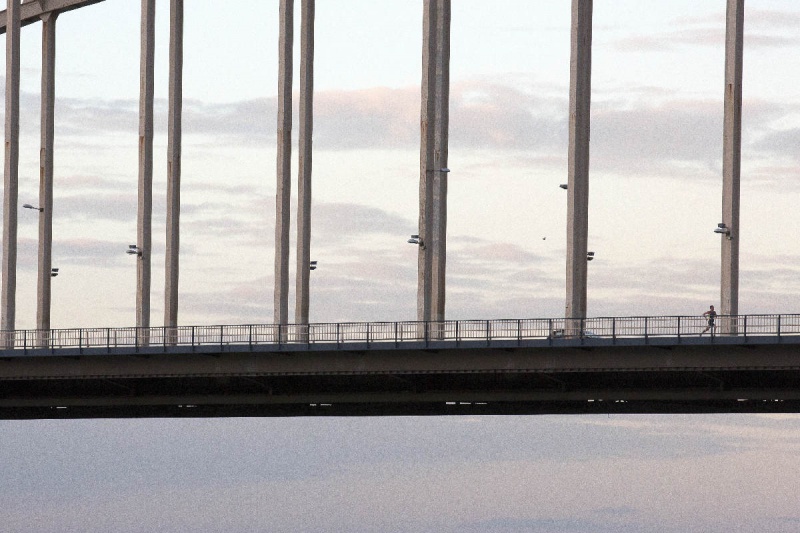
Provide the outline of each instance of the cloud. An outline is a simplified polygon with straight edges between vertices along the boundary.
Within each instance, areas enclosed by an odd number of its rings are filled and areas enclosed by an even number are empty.
[[[785,157],[795,161],[800,161],[800,155],[797,149],[800,144],[800,128],[789,128],[779,130],[775,129],[767,130],[760,139],[755,142],[753,147],[758,150],[771,155]]]
[[[692,165],[692,175],[718,176],[722,149],[722,104],[717,100],[681,98],[665,90],[646,85],[638,87],[625,87],[626,98],[620,98],[618,89],[596,91],[592,109],[592,170],[647,174],[686,174],[686,164]],[[514,84],[476,79],[457,83],[451,87],[450,118],[450,151],[479,151],[519,154],[561,167],[568,140],[566,94],[554,97],[550,86],[543,92],[535,80],[521,80]],[[321,91],[315,95],[314,147],[317,151],[397,150],[419,150],[419,88],[374,88],[350,91]],[[183,134],[186,150],[197,144],[199,154],[206,154],[228,144],[247,147],[271,144],[274,137],[275,98],[267,98],[222,104],[188,101],[185,105]],[[60,99],[57,128],[59,142],[74,149],[111,156],[106,135],[138,131],[138,107],[134,100],[120,101]],[[791,104],[748,99],[744,106],[744,150],[750,160],[783,155],[794,159],[800,129],[775,126],[795,109]],[[156,123],[160,134],[164,134],[166,103],[162,99],[156,103],[159,114]]]
[[[613,46],[620,51],[638,53],[644,50],[668,52],[681,47],[708,46],[725,48],[725,27],[726,21],[723,13],[697,17],[686,16],[673,19],[669,25],[672,29],[668,31],[639,34],[621,38],[613,42]],[[800,41],[794,30],[800,22],[800,17],[797,13],[775,10],[747,10],[745,14],[744,31],[745,50],[752,50],[758,48],[784,48],[795,47]],[[785,30],[793,30],[785,34],[781,33]]]

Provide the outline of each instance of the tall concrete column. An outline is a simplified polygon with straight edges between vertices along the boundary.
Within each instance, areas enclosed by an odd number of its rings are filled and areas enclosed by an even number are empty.
[[[432,320],[439,321],[445,320],[446,286],[447,199],[448,173],[440,170],[448,166],[449,122],[450,42],[451,0],[437,0],[436,39],[436,77],[434,143],[433,186],[433,199],[432,284]]]
[[[170,7],[169,87],[168,122],[167,180],[166,254],[164,327],[176,327],[178,322],[180,222],[180,199],[182,128],[182,89],[184,0],[171,0]]]
[[[47,336],[51,327],[50,319],[51,309],[52,227],[53,216],[54,126],[56,31],[57,12],[42,14],[42,63],[41,86],[41,127],[39,206],[42,210],[39,217],[38,269],[37,292],[37,329],[41,331],[39,345],[46,345]]]
[[[139,135],[139,167],[137,223],[137,244],[141,252],[137,261],[137,281],[136,326],[140,328],[150,328],[151,251],[153,153],[153,109],[154,85],[155,12],[155,0],[141,0],[141,37],[140,82]],[[149,345],[149,330],[141,330],[137,341],[142,345]]]
[[[301,31],[301,42],[299,124],[299,163],[298,188],[296,290],[295,324],[309,324],[310,263],[312,164],[313,98],[314,31],[315,13],[315,0],[302,0]]]
[[[591,78],[592,9],[593,4],[592,0],[572,0],[572,9],[570,83],[569,120],[568,186],[566,290],[566,301],[565,318],[586,318],[587,306],[587,270],[590,124]],[[575,324],[567,324],[570,330],[579,327]]]
[[[742,117],[741,113],[742,99],[743,43],[744,0],[728,0],[727,6],[725,72],[723,155],[723,178],[722,221],[731,232],[722,238],[721,253],[721,315],[738,315],[739,261],[739,250],[740,234],[739,230],[740,192],[741,138]],[[737,334],[737,322],[723,318],[721,325],[721,334]]]
[[[6,41],[6,77],[5,100],[5,154],[4,177],[2,276],[2,287],[0,299],[2,300],[2,315],[0,328],[4,332],[13,331],[15,327],[15,310],[17,247],[18,176],[19,154],[20,57],[20,0],[7,0]],[[14,340],[12,335],[3,335],[2,342],[3,347],[12,347]]]
[[[291,193],[291,151],[293,51],[293,0],[280,0],[279,62],[277,137],[277,171],[275,239],[274,324],[288,324],[289,260],[290,207]]]
[[[420,156],[419,211],[418,229],[421,242],[419,246],[418,261],[417,321],[432,321],[433,287],[432,283],[433,257],[433,212],[434,206],[433,189],[435,162],[435,139],[437,48],[437,39],[436,35],[438,7],[437,0],[424,0],[423,9],[422,79],[421,83]]]

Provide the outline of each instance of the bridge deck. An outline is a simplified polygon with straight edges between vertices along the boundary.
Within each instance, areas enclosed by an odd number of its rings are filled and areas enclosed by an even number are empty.
[[[495,338],[432,340],[428,324],[428,338],[316,342],[310,335],[306,342],[225,342],[225,326],[216,340],[181,344],[181,335],[164,337],[175,342],[144,346],[135,344],[141,337],[133,334],[133,345],[93,346],[84,339],[71,347],[23,347],[0,352],[0,418],[183,417],[190,416],[356,416],[357,415],[447,415],[448,414],[659,412],[800,412],[800,334],[701,336],[698,335],[618,337],[596,334],[568,337],[551,335],[542,338],[502,338],[507,331],[493,328],[500,322],[482,321],[490,331],[505,332]]]

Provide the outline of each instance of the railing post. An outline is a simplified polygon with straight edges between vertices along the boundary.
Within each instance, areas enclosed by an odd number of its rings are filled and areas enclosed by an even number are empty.
[[[521,331],[521,319],[517,319],[517,335],[518,347],[521,343],[522,334]]]
[[[252,339],[252,335],[253,325],[251,324],[249,325],[248,326],[248,340],[249,350],[252,351],[252,345],[253,347]]]
[[[223,340],[224,338],[224,326],[221,325],[220,328],[220,351],[222,351],[224,342]]]
[[[336,338],[337,348],[340,346],[341,342],[341,337],[340,324],[338,323],[336,323]]]
[[[27,355],[27,330],[23,330],[23,350]]]
[[[191,329],[191,343],[192,351],[195,351],[195,330],[196,326],[192,326]]]
[[[394,340],[395,348],[399,347],[398,346],[398,322],[394,322]]]
[[[648,338],[648,331],[649,317],[645,316],[647,317],[644,317],[644,332],[645,342],[647,342]]]
[[[615,341],[616,341],[616,317],[612,317],[612,340]]]
[[[777,315],[777,336],[780,340],[781,335],[781,314]]]
[[[82,333],[83,329],[81,328],[79,328],[79,337],[78,341],[79,353],[82,353],[82,342],[83,338]]]
[[[107,341],[107,351],[110,351],[110,328],[106,328],[107,335],[106,333]]]
[[[455,333],[457,347],[459,344],[461,339],[460,338],[460,321],[456,320],[455,323]]]
[[[491,341],[490,322],[489,320],[486,320],[486,334],[487,346],[490,345]]]
[[[681,336],[681,316],[678,316],[677,319],[677,337],[680,342]]]
[[[747,338],[747,321],[748,315],[744,315],[743,318],[743,335],[746,340]]]

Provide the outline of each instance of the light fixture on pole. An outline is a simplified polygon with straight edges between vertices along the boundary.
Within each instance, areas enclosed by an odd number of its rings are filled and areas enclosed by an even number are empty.
[[[40,212],[43,212],[45,208],[41,207],[37,207],[27,203],[22,205],[22,207],[28,209],[36,210]]]
[[[568,188],[568,184],[561,184],[558,186],[562,189],[567,190]]]
[[[140,257],[141,257],[142,253],[142,252],[138,247],[137,245],[133,244],[128,246],[130,247],[126,250],[126,254],[131,255],[136,255]]]
[[[587,261],[592,261],[594,258],[595,253],[593,251],[589,251],[588,253],[587,251]]]
[[[715,229],[714,230],[715,233],[721,234],[725,235],[730,241],[732,238],[730,228],[727,227],[725,223],[719,223]]]
[[[309,269],[312,271],[317,269],[317,261],[310,261]]]
[[[55,277],[58,276],[59,272],[59,268],[51,268],[51,277]]]
[[[414,244],[418,245],[424,248],[424,244],[423,241],[419,235],[411,235],[409,239],[408,238],[407,243]]]

